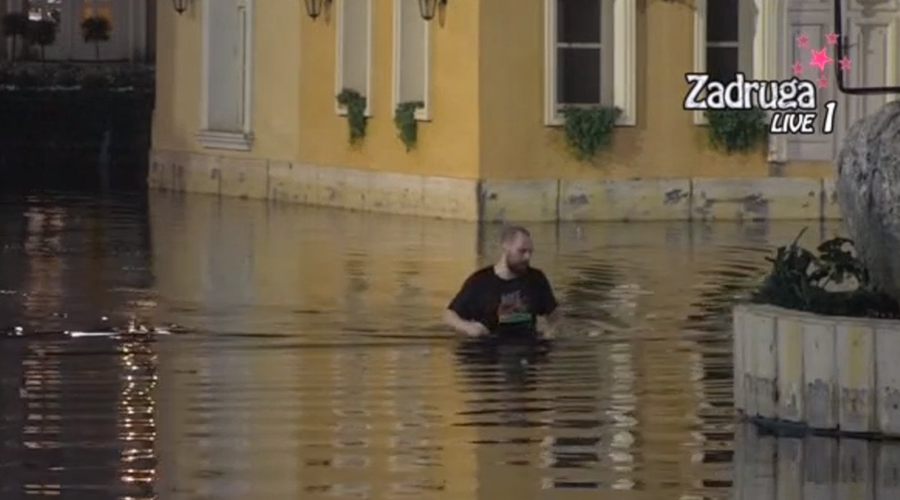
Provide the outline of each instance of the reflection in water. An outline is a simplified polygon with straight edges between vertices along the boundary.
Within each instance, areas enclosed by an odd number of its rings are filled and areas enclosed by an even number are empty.
[[[152,344],[144,342],[111,342],[105,339],[83,341],[76,345],[15,339],[4,342],[1,350],[0,374],[3,382],[3,413],[0,421],[1,449],[0,498],[7,499],[75,494],[93,497],[147,499],[153,498],[156,463],[154,445],[156,437],[152,392],[156,378],[156,361]]]
[[[879,442],[851,439],[840,440],[820,437],[801,439],[776,438],[760,435],[751,425],[739,425],[735,432],[735,499],[817,498],[883,500],[900,498],[900,442]]]
[[[0,275],[0,326],[24,325],[30,332],[87,328],[102,315],[121,323],[134,316],[151,323],[192,326],[193,333],[148,340],[66,339],[42,335],[0,341],[0,499],[49,497],[184,500],[202,498],[345,498],[400,499],[727,498],[732,494],[733,463],[744,445],[735,445],[731,411],[729,309],[765,269],[764,253],[794,237],[805,224],[535,224],[532,229],[537,247],[536,262],[551,277],[570,321],[550,352],[536,353],[521,346],[488,355],[461,352],[437,318],[468,273],[494,257],[496,227],[195,196],[153,195],[150,200],[83,200],[50,196],[0,200],[3,266]],[[774,493],[746,498],[775,499]]]

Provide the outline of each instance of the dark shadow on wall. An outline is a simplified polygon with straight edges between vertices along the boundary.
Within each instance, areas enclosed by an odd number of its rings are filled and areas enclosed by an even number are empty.
[[[60,91],[23,89],[19,90],[0,90],[0,192],[25,189],[96,191],[130,191],[143,189],[146,185],[154,93],[146,91],[92,90]]]

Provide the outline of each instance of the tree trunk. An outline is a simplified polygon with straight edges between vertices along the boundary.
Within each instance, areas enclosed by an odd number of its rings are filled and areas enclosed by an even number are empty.
[[[95,43],[95,56],[98,61],[99,61],[100,57],[100,42],[98,41],[96,42]]]

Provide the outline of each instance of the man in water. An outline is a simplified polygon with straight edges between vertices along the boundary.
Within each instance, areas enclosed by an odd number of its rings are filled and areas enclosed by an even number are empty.
[[[444,322],[459,333],[474,338],[490,336],[498,340],[538,339],[537,318],[544,317],[551,329],[558,323],[558,304],[549,281],[542,271],[529,265],[534,248],[529,231],[522,226],[509,226],[502,231],[501,238],[502,253],[497,263],[479,270],[470,275],[449,305],[443,316]]]

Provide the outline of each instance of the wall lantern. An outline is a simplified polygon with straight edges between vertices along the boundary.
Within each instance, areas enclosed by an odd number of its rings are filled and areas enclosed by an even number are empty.
[[[188,4],[190,0],[173,0],[173,6],[176,12],[180,15],[184,13],[188,9]]]
[[[321,14],[325,6],[330,4],[332,0],[304,0],[305,2],[307,13],[314,22]]]
[[[429,21],[433,19],[439,7],[445,10],[448,0],[418,0],[419,2],[421,16],[424,20]]]

